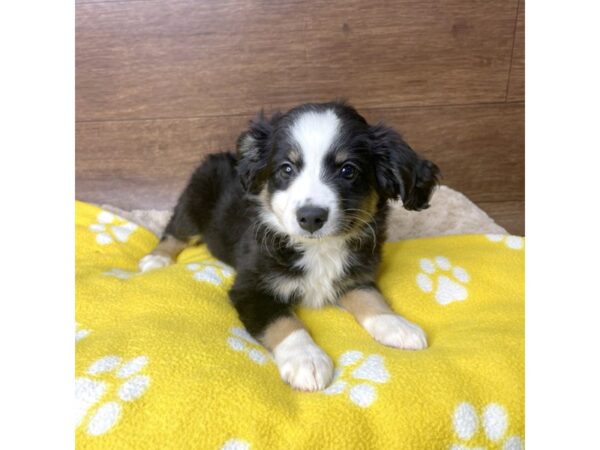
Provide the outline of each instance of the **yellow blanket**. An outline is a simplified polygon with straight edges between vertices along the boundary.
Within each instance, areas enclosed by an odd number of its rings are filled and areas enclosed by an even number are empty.
[[[367,449],[462,449],[475,448],[515,450],[524,446],[524,240],[518,236],[474,235],[422,239],[386,244],[379,284],[395,310],[424,327],[431,345],[427,350],[415,352],[387,348],[375,342],[348,314],[337,308],[298,311],[316,341],[336,362],[337,378],[325,392],[298,393],[282,382],[270,356],[245,332],[226,296],[234,275],[233,270],[212,258],[204,246],[185,250],[174,266],[143,274],[137,273],[137,261],[154,247],[158,238],[148,231],[87,203],[76,203],[76,436],[78,449]]]

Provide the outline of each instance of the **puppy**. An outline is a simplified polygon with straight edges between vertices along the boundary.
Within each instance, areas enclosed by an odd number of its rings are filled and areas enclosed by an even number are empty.
[[[428,345],[422,329],[392,311],[375,284],[385,234],[388,200],[401,198],[406,210],[426,209],[439,172],[436,165],[419,157],[396,131],[381,124],[371,125],[352,107],[342,102],[320,104],[305,104],[267,119],[262,113],[238,139],[237,154],[223,153],[210,155],[196,170],[180,198],[158,246],[140,261],[140,270],[145,271],[171,264],[179,252],[188,245],[203,241],[215,257],[234,267],[237,273],[229,297],[246,329],[271,352],[284,381],[299,390],[311,391],[324,389],[333,378],[332,360],[313,340],[293,311],[295,305],[318,308],[328,305],[339,305],[353,315],[372,337],[384,345],[409,350],[423,349]]]

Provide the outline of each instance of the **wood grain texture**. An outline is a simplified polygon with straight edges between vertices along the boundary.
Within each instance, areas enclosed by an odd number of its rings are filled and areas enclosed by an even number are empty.
[[[369,108],[504,101],[512,47],[517,0],[503,2],[446,0],[357,1],[281,1],[211,0],[203,2],[178,0],[174,1],[133,1],[78,4],[76,12],[77,120],[82,121],[120,119],[195,117],[251,113],[260,108],[287,107],[310,100],[319,101],[341,96],[350,97],[358,108]]]
[[[519,5],[517,20],[515,31],[515,38],[513,51],[511,68],[507,93],[507,101],[524,101],[525,95],[525,0],[520,0]]]
[[[512,233],[524,233],[524,0],[493,2],[485,0],[375,0],[371,2],[357,0],[273,1],[261,0],[76,0],[76,192],[79,199],[130,208],[171,208],[193,169],[207,153],[231,149],[250,117],[263,107],[267,112],[309,101],[325,101],[345,96],[371,121],[383,120],[400,130],[414,148],[440,165],[444,183],[463,192]]]
[[[109,203],[124,208],[171,208],[192,171],[206,154],[233,148],[238,135],[245,129],[249,116],[227,116],[208,118],[94,122],[77,124],[76,187],[77,197],[83,200],[101,203]],[[449,107],[415,108],[363,111],[369,120],[374,122],[382,120],[401,131],[413,148],[437,163],[442,170],[444,183],[462,192],[477,203],[519,202],[523,201],[523,119],[523,104],[498,104]]]
[[[523,236],[525,235],[525,202],[523,201],[514,202],[508,201],[503,201],[501,202],[478,202],[477,205],[481,208],[501,226],[505,228],[511,234]]]
[[[234,149],[237,136],[246,128],[249,116],[225,116],[212,118],[141,120],[80,123],[76,124],[76,196],[83,200],[101,203],[109,203],[126,209],[141,208],[169,209],[173,206],[179,193],[184,187],[193,170],[207,153]]]
[[[443,183],[462,192],[476,202],[524,200],[524,188],[524,104],[494,104],[447,107],[414,108],[368,111],[365,115],[370,122],[382,120],[399,130],[411,146],[417,151],[438,164],[441,169]]]

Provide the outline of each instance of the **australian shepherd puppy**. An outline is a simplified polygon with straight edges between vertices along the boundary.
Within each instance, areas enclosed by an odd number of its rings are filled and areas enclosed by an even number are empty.
[[[316,308],[337,304],[353,315],[374,339],[385,345],[407,350],[419,350],[428,346],[423,329],[392,311],[375,283],[385,235],[388,200],[401,198],[406,210],[426,209],[439,172],[436,165],[419,157],[396,131],[381,124],[371,125],[348,104],[335,102],[321,104],[305,104],[267,119],[262,113],[238,139],[237,153],[212,154],[196,169],[182,195],[156,249],[140,261],[140,269],[144,271],[171,264],[182,248],[203,241],[215,257],[234,267],[237,273],[229,297],[246,329],[271,352],[283,379],[294,388],[307,391],[321,390],[330,383],[333,373],[332,360],[314,341],[293,312],[296,305]]]

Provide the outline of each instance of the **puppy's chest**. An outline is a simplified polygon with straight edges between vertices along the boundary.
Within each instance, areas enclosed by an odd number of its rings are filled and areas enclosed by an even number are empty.
[[[299,295],[303,306],[317,308],[327,304],[334,303],[337,299],[340,282],[345,277],[350,255],[345,243],[341,241],[328,241],[303,246],[302,255],[293,265],[302,270],[302,274],[294,277],[286,277],[277,281],[277,292],[289,298],[293,295]]]

